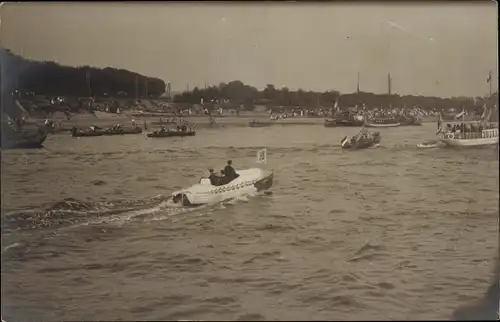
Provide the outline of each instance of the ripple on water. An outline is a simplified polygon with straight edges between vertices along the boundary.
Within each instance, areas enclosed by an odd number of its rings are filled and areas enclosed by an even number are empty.
[[[96,140],[76,140],[64,135],[51,137],[47,142],[49,150],[2,153],[2,207],[4,300],[2,312],[5,319],[88,320],[134,320],[221,319],[225,320],[392,319],[449,319],[453,310],[473,299],[481,298],[490,281],[491,264],[498,247],[498,153],[490,149],[417,149],[416,144],[430,138],[428,125],[416,129],[396,128],[383,133],[383,143],[379,148],[352,153],[339,149],[337,142],[352,129],[329,129],[322,127],[275,127],[258,131],[246,127],[200,131],[200,135],[189,139],[167,141],[120,137],[108,138],[105,145]],[[259,195],[198,209],[173,209],[165,205],[170,193],[198,180],[209,166],[220,168],[231,158],[237,169],[254,165],[256,149],[268,148],[268,167],[275,170],[275,184],[272,195]]]

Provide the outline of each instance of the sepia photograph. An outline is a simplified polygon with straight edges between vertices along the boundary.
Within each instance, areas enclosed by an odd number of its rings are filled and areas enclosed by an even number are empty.
[[[58,321],[278,321],[498,320],[500,295],[498,71],[498,3],[493,1],[391,2],[236,1],[110,2],[40,2],[0,2],[1,218],[1,322]]]

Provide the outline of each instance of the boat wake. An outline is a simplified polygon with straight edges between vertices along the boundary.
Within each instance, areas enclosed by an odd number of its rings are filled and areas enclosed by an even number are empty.
[[[427,141],[419,144],[418,143],[417,148],[435,148],[443,146],[443,144],[438,141],[434,140],[430,140],[432,141]]]
[[[202,211],[208,207],[212,207],[216,205],[223,205],[235,204],[239,202],[248,202],[249,199],[262,193],[255,192],[228,199],[222,202],[215,203],[211,203],[195,208],[187,208],[172,202],[170,195],[161,195],[145,200],[124,200],[100,202],[89,202],[68,198],[54,203],[42,209],[29,209],[2,214],[2,220],[1,227],[4,234],[36,229],[43,229],[84,226],[104,224],[117,224],[119,225],[132,220],[150,220],[156,216],[161,215],[156,220],[195,211]]]

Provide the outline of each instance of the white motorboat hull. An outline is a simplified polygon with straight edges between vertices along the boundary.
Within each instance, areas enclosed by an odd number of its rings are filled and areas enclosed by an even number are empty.
[[[380,124],[372,123],[368,123],[364,126],[374,128],[383,128],[394,127],[398,127],[402,124],[398,123]]]
[[[498,141],[498,137],[492,137],[490,138],[466,139],[452,139],[444,138],[440,140],[442,142],[448,146],[458,147],[465,146],[478,146],[493,145],[498,144],[499,140]]]
[[[172,194],[172,201],[176,204],[180,204],[187,207],[192,206],[197,206],[205,204],[216,204],[231,199],[261,191],[271,188],[273,183],[273,172],[256,168],[237,171],[239,177],[224,185],[217,186],[211,185],[209,178],[202,178],[199,183],[185,189],[177,191]]]

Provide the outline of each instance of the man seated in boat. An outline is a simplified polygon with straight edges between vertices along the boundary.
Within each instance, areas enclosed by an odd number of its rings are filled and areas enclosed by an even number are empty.
[[[160,132],[166,132],[166,130],[164,126],[161,126],[160,128]]]
[[[187,132],[187,125],[186,124],[182,124],[180,128],[181,128],[181,131],[186,132]]]
[[[212,169],[209,169],[209,177],[208,177],[212,185],[217,186],[221,185],[220,184],[220,177],[215,174],[214,169],[210,168]]]
[[[371,136],[369,131],[363,128],[360,132],[356,137],[357,141],[358,140],[364,139],[365,140],[370,138]]]
[[[227,163],[227,164],[224,169],[224,173],[225,177],[227,180],[227,182],[230,182],[240,176],[237,174],[232,166],[232,160],[228,160]]]

